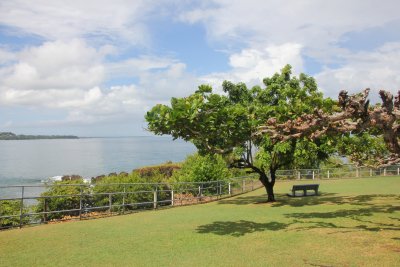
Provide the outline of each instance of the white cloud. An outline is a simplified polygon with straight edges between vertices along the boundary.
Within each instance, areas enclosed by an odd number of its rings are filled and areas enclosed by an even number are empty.
[[[382,26],[389,22],[399,19],[398,11],[400,7],[399,1],[393,0],[384,1],[366,0],[309,1],[288,0],[284,2],[271,0],[250,0],[246,1],[236,0],[213,0],[207,5],[203,5],[181,13],[180,20],[191,23],[200,23],[204,24],[211,39],[224,44],[232,42],[246,43],[248,47],[254,47],[258,45],[273,44],[279,45],[285,43],[297,43],[302,45],[305,53],[321,60],[329,61],[334,59],[338,48],[337,44],[345,33],[361,30],[377,26]]]
[[[127,77],[138,76],[138,74],[149,71],[160,69],[166,69],[172,65],[178,62],[178,61],[171,58],[166,57],[146,56],[140,56],[136,58],[131,58],[123,60],[116,62],[107,63],[106,67],[107,75],[110,77]]]
[[[81,88],[90,88],[99,84],[104,78],[104,68],[101,62],[102,58],[101,54],[95,49],[88,46],[83,40],[74,39],[67,42],[58,41],[47,42],[37,47],[28,48],[14,55],[19,59],[17,63],[0,70],[0,85],[7,88],[13,88],[17,90],[22,90],[35,89],[39,90],[56,89]]]
[[[5,0],[0,2],[0,23],[15,28],[28,34],[32,34],[40,36],[47,40],[67,40],[73,38],[80,38],[85,37],[100,38],[102,43],[106,42],[127,41],[131,44],[145,44],[148,40],[148,35],[144,20],[154,6],[153,2],[139,0],[135,1],[117,0],[112,1],[102,0],[84,0],[86,1],[72,0],[68,1],[56,0],[49,1],[45,0],[39,0],[29,4],[25,1],[21,0],[17,0],[9,1]]]
[[[102,90],[97,87],[92,88],[88,90],[76,89],[52,90],[54,89],[42,90],[16,90],[12,89],[0,91],[0,105],[6,105],[19,106],[46,109],[61,109],[69,112],[65,122],[92,123],[121,117],[125,118],[133,114],[143,114],[146,108],[146,99],[144,99],[140,92],[134,85],[129,86],[117,86]]]
[[[373,100],[378,100],[378,90],[383,89],[396,93],[400,88],[400,78],[398,70],[400,69],[400,43],[389,43],[371,52],[358,52],[346,56],[346,64],[338,68],[327,68],[316,75],[317,82],[327,96],[336,97],[339,91],[343,89],[353,93],[358,92],[368,87],[372,89],[371,96]]]
[[[93,96],[97,99],[95,101],[87,102],[79,108],[71,109],[66,120],[70,123],[72,122],[77,123],[97,123],[103,121],[109,121],[121,118],[125,118],[138,114],[142,114],[144,111],[144,100],[135,86],[131,85],[132,86],[116,86],[102,92],[93,92]]]
[[[68,115],[65,119],[64,123],[94,123],[104,121],[113,121],[124,118],[126,119],[137,116],[142,118],[146,110],[160,102],[167,103],[171,96],[184,95],[192,91],[198,83],[197,79],[186,72],[186,65],[174,59],[167,57],[141,56],[111,63],[105,61],[106,54],[114,52],[113,47],[103,47],[96,49],[88,45],[85,41],[78,39],[67,41],[49,41],[39,46],[26,48],[22,51],[11,54],[14,63],[0,67],[0,105],[9,107],[22,106],[37,109],[60,109],[66,111]],[[117,79],[122,77],[137,78],[137,84],[129,84],[118,86],[104,86],[108,79]],[[50,122],[59,125],[59,121]]]
[[[245,49],[238,53],[231,55],[229,61],[232,68],[229,72],[217,73],[204,76],[203,80],[217,87],[221,85],[223,80],[230,80],[236,82],[244,82],[250,85],[254,85],[262,83],[263,78],[270,76],[277,72],[287,64],[291,64],[295,72],[301,72],[304,68],[301,54],[302,50],[302,46],[300,44],[292,43],[286,43],[281,45],[270,45],[262,49]]]
[[[213,0],[180,14],[179,20],[190,23],[201,23],[206,27],[209,38],[219,44],[241,43],[248,47],[238,52],[231,52],[230,59],[231,71],[209,75],[204,78],[214,85],[218,85],[221,80],[227,79],[252,83],[279,70],[287,63],[291,64],[296,72],[304,71],[304,56],[311,58],[318,64],[323,65],[323,70],[315,75],[320,86],[326,95],[336,98],[339,90],[346,89],[352,92],[357,92],[367,87],[372,87],[371,97],[376,99],[378,90],[384,88],[393,92],[397,91],[400,86],[400,79],[398,74],[400,58],[398,44],[385,44],[385,39],[379,40],[381,47],[372,51],[363,50],[363,43],[358,44],[360,48],[358,52],[353,52],[343,46],[344,37],[352,33],[366,31],[375,27],[385,27],[394,22],[398,24],[400,17],[398,13],[400,2],[395,0],[381,1],[372,0],[304,1],[290,0],[285,2],[262,0],[251,0],[247,1],[233,0]]]
[[[99,88],[95,87],[87,91],[79,89],[74,89],[56,90],[52,89],[44,90],[18,90],[12,89],[2,90],[0,93],[0,102],[4,105],[21,105],[35,107],[58,108],[64,109],[67,108],[80,108],[95,102],[101,98],[102,94]]]
[[[140,56],[140,57],[107,64],[106,67],[108,75],[114,77],[137,77],[137,82],[135,83],[136,97],[141,104],[141,111],[146,111],[158,103],[169,103],[171,97],[183,97],[193,92],[201,82],[198,77],[188,72],[185,64],[175,59],[168,57]],[[123,86],[117,86],[111,88],[126,88]],[[134,85],[127,85],[129,89]],[[120,92],[126,92],[126,89]],[[131,103],[132,99],[127,101]]]
[[[180,62],[169,64],[168,68],[151,72],[144,72],[139,76],[140,80],[138,86],[143,94],[143,97],[148,100],[147,103],[147,109],[158,103],[169,103],[170,97],[182,97],[193,93],[201,82],[199,78],[186,71],[186,65]]]
[[[7,50],[0,47],[0,67],[2,64],[6,64],[14,60],[15,58],[15,54]]]

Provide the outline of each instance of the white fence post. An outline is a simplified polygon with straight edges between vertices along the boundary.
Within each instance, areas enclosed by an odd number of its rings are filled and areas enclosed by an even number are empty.
[[[79,215],[79,218],[81,221],[82,217],[83,201],[82,196],[83,192],[82,187],[82,185],[79,186],[80,192],[80,196],[79,201],[80,199]]]
[[[397,175],[400,175],[400,168],[397,168]]]
[[[386,176],[386,168],[384,168],[384,176]]]
[[[313,169],[312,174],[312,179],[315,180],[315,171]]]
[[[231,184],[229,181],[228,186],[228,194],[231,195],[232,194],[231,189]]]
[[[298,171],[298,180],[302,179],[301,178],[301,173],[302,172]]]
[[[372,176],[372,169],[370,167],[370,176]]]
[[[246,183],[244,178],[242,181],[242,192],[246,191],[245,190]]]
[[[157,200],[158,202],[157,197],[157,189],[156,187],[153,191],[153,208],[156,209],[157,209]]]
[[[356,171],[356,176],[358,179],[359,175],[359,170],[357,166]]]
[[[109,193],[109,212],[111,215],[112,211],[112,195],[113,194]]]
[[[328,170],[327,173],[327,178],[330,179],[330,170]]]
[[[123,192],[123,199],[122,203],[123,211],[123,215],[125,212],[125,203],[126,199],[125,201],[126,195],[126,186],[124,183]]]
[[[174,206],[174,191],[175,190],[171,189],[171,206]]]

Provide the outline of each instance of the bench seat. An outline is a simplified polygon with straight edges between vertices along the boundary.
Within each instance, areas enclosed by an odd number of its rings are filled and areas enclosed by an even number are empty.
[[[319,184],[304,184],[302,185],[293,185],[291,192],[292,193],[287,195],[293,197],[300,196],[309,196],[318,195]],[[298,193],[296,196],[296,191],[300,191],[304,192],[300,195]],[[314,191],[313,193],[307,192],[308,190],[312,190]]]

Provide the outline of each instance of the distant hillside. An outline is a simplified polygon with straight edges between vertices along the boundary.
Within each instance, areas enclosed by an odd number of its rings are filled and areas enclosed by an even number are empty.
[[[78,139],[79,137],[71,135],[17,135],[11,132],[0,132],[0,140],[26,140],[45,139]]]

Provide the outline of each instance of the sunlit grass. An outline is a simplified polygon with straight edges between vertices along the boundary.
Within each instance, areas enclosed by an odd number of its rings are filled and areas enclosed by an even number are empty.
[[[265,192],[261,189],[251,193],[213,203],[147,212],[101,219],[31,227],[0,232],[0,266],[74,266],[78,265],[93,266],[290,266],[400,266],[400,177],[373,178],[319,181],[321,195],[316,197],[290,198],[286,196],[292,185],[299,182],[281,182],[276,185],[278,203],[265,203]]]

